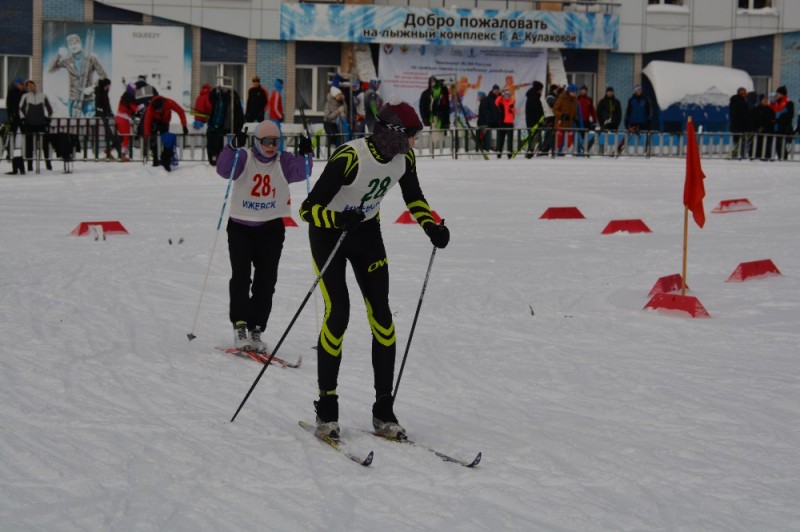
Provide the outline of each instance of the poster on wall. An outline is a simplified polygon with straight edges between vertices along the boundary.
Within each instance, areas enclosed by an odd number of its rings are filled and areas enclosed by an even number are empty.
[[[155,88],[159,95],[169,97],[185,108],[190,108],[192,103],[190,88],[191,73],[186,74],[184,68],[186,61],[184,53],[184,28],[180,27],[123,25],[114,25],[112,32],[112,59],[115,69],[113,87],[121,88],[131,81],[135,81],[141,76],[145,76],[148,83]],[[191,53],[187,59],[191,65]]]
[[[403,45],[383,44],[379,59],[379,70],[382,82],[381,93],[384,100],[398,99],[409,102],[419,113],[419,102],[421,93],[428,88],[429,80],[432,76],[445,81],[449,86],[453,103],[453,92],[458,95],[464,112],[471,121],[477,116],[478,103],[478,92],[489,94],[495,84],[501,89],[509,89],[516,102],[517,113],[514,126],[525,128],[524,106],[526,92],[536,80],[546,85],[547,65],[547,50],[532,48],[463,47],[428,45]]]
[[[54,109],[54,117],[86,118],[95,117],[94,89],[100,79],[106,78],[111,81],[109,99],[114,112],[118,102],[128,83],[136,81],[142,77],[162,95],[170,98],[187,108],[191,107],[191,40],[185,37],[186,29],[182,27],[97,24],[65,22],[46,22],[43,26],[43,91],[48,97]]]
[[[56,117],[91,117],[95,116],[94,88],[99,79],[110,78],[112,60],[111,53],[111,26],[63,22],[48,22],[43,25],[42,57],[43,61],[43,85],[40,89],[49,99]]]

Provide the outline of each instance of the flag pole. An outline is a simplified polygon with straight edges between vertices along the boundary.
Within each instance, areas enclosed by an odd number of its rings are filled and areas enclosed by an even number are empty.
[[[689,208],[685,206],[684,219],[683,251],[682,272],[682,278],[681,295],[685,295],[687,283],[686,284],[687,266],[688,242],[688,230],[689,212]]]

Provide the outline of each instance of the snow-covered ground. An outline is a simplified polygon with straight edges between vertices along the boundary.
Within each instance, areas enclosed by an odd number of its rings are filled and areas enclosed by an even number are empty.
[[[11,531],[492,530],[591,531],[783,531],[800,529],[800,224],[800,183],[796,164],[705,161],[707,227],[690,226],[688,285],[713,317],[704,320],[641,311],[657,278],[681,271],[683,159],[419,160],[426,198],[451,228],[451,246],[437,253],[397,399],[396,412],[413,439],[464,457],[483,451],[483,462],[473,470],[446,463],[426,451],[377,440],[351,429],[370,427],[372,395],[369,328],[352,278],[353,310],[344,350],[340,384],[340,419],[355,450],[376,452],[372,467],[358,467],[299,428],[298,419],[312,419],[316,391],[315,342],[321,299],[312,297],[279,353],[306,358],[301,369],[269,368],[234,423],[228,422],[259,371],[259,365],[215,351],[215,346],[232,342],[227,315],[228,257],[223,225],[192,343],[188,341],[227,184],[206,164],[184,163],[173,173],[135,163],[79,163],[72,175],[45,171],[42,175],[0,176],[0,529]],[[398,188],[388,195],[382,208],[392,279],[392,306],[397,322],[399,367],[432,248],[418,226],[391,223],[405,211]],[[268,340],[274,345],[313,282],[305,226],[288,229]],[[131,234],[101,240],[67,235],[79,222],[119,219]],[[740,262],[770,258],[784,274],[736,283],[724,282]],[[641,218],[653,233],[600,235],[609,220]],[[721,199],[748,198],[758,210],[727,214],[710,213]],[[578,206],[585,220],[539,220],[550,206]],[[305,184],[293,185],[294,212],[306,193]]]

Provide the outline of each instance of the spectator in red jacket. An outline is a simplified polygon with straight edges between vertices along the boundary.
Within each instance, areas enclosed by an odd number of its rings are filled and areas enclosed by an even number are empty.
[[[145,112],[143,124],[144,124],[143,132],[145,145],[150,138],[150,146],[153,159],[153,166],[158,166],[161,164],[157,156],[156,142],[156,137],[161,134],[169,131],[173,110],[177,113],[181,122],[184,135],[188,134],[187,119],[184,111],[181,106],[171,99],[163,96],[155,96],[149,103]]]
[[[211,110],[211,105],[209,97],[211,86],[209,83],[204,83],[198,96],[195,101],[194,108],[195,113],[194,116],[194,121],[193,125],[194,129],[202,129],[203,125],[207,122],[208,116]]]
[[[497,157],[501,159],[503,151],[503,144],[507,136],[508,156],[509,160],[513,154],[514,121],[516,112],[515,101],[510,89],[503,89],[501,96],[496,98],[495,105],[501,110],[502,120],[498,130],[497,151]]]
[[[283,80],[279,78],[274,81],[274,88],[269,97],[268,105],[269,113],[269,118],[280,125],[284,120],[284,115],[281,92],[283,89]]]

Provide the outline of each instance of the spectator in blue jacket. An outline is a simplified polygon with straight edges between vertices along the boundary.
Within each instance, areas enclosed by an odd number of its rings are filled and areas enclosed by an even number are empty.
[[[652,119],[652,112],[653,108],[651,102],[643,93],[641,85],[635,85],[633,94],[628,101],[625,118],[625,125],[628,130],[632,132],[637,132],[641,130],[649,130]]]

